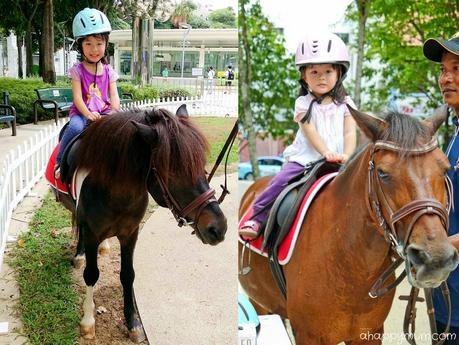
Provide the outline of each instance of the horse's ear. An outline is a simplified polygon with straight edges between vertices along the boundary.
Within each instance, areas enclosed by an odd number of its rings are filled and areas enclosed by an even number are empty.
[[[433,111],[433,113],[430,117],[423,120],[423,123],[429,128],[431,136],[432,134],[432,137],[441,125],[447,118],[448,114],[448,106],[446,105],[442,105]]]
[[[133,120],[129,121],[136,127],[137,131],[144,142],[151,146],[155,145],[157,141],[157,133],[154,129],[149,126],[140,123]]]
[[[188,112],[186,108],[186,104],[182,104],[177,110],[176,112],[176,116],[180,116],[187,117],[189,116]]]
[[[361,130],[365,133],[365,135],[373,141],[376,141],[381,130],[385,125],[385,121],[374,116],[364,113],[352,108],[351,106],[347,105],[348,108],[352,116]]]

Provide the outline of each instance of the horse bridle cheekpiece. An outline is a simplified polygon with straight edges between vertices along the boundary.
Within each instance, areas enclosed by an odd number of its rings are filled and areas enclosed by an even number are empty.
[[[439,216],[447,232],[448,226],[448,215],[452,202],[452,184],[450,178],[445,174],[445,182],[447,193],[447,206],[434,199],[429,198],[411,201],[394,212],[389,204],[382,188],[381,183],[374,161],[374,154],[379,150],[387,150],[395,152],[403,152],[411,156],[424,154],[437,149],[437,141],[434,137],[430,142],[417,148],[409,150],[404,149],[392,142],[380,140],[375,142],[371,150],[368,171],[368,196],[367,203],[371,214],[376,218],[380,231],[395,253],[399,256],[381,275],[371,288],[368,296],[375,298],[382,296],[394,288],[406,277],[413,283],[411,264],[406,255],[406,249],[414,226],[420,217],[426,214],[435,214]],[[402,297],[408,300],[404,323],[404,334],[409,343],[415,345],[414,337],[415,321],[415,305],[418,298],[419,289],[413,286],[409,297]],[[431,329],[432,334],[436,333],[436,328],[433,310],[431,289],[425,289],[425,293]],[[396,223],[409,215],[414,215],[407,228],[404,240],[400,242],[396,229]],[[442,283],[442,292],[449,310],[448,322],[444,334],[449,331],[451,316],[451,303],[446,283]],[[387,279],[392,276],[396,269],[404,260],[406,268],[394,282],[383,288],[381,287]],[[388,222],[383,215],[383,208],[388,216]],[[443,344],[444,340],[440,340],[437,345]],[[411,325],[411,333],[409,330]]]

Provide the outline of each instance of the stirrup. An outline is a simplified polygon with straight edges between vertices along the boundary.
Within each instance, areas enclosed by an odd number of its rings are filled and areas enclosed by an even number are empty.
[[[251,272],[252,269],[250,265],[251,259],[251,252],[250,245],[251,247],[250,241],[245,241],[245,242],[243,245],[243,246],[240,259],[240,266],[239,275],[246,275]],[[244,266],[244,259],[246,248],[248,248],[248,257],[247,264],[248,265]]]

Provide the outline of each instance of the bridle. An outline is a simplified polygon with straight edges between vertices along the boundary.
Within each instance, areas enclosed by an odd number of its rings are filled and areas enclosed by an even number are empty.
[[[437,149],[437,141],[434,137],[430,142],[417,148],[409,150],[404,149],[393,142],[381,140],[376,141],[371,149],[368,170],[367,198],[366,202],[371,215],[378,225],[378,232],[382,234],[391,247],[392,251],[398,256],[392,263],[380,276],[373,285],[369,293],[370,298],[376,298],[385,294],[394,288],[408,275],[409,282],[413,282],[411,262],[407,258],[406,249],[415,224],[424,214],[433,214],[438,216],[447,232],[449,222],[448,214],[452,204],[452,184],[450,178],[445,174],[445,182],[447,194],[447,206],[434,199],[428,198],[411,201],[394,212],[391,208],[381,185],[381,181],[374,163],[374,156],[377,151],[384,150],[395,152],[403,152],[411,156],[422,155]],[[409,343],[415,345],[414,334],[416,313],[415,308],[416,301],[423,300],[418,298],[419,289],[413,286],[409,298],[403,297],[408,300],[404,323],[404,335]],[[436,332],[436,328],[431,289],[425,289],[425,293],[432,335]],[[407,228],[403,242],[400,241],[396,229],[396,223],[400,221],[411,214],[412,219]],[[451,317],[451,303],[446,282],[442,282],[442,292],[449,311],[448,323],[444,333],[449,332]],[[404,260],[405,269],[395,281],[385,287],[381,287],[387,279],[392,276],[396,269]],[[388,216],[388,222],[383,215],[383,209]],[[436,345],[443,344],[444,340],[440,340]]]
[[[375,142],[370,152],[370,157],[368,171],[368,198],[367,200],[370,212],[376,219],[379,226],[378,230],[383,234],[387,242],[389,242],[392,248],[398,255],[402,259],[406,260],[406,248],[414,226],[418,219],[425,214],[435,214],[439,216],[446,230],[448,228],[448,213],[451,206],[452,194],[452,190],[451,181],[446,176],[445,181],[447,192],[447,207],[436,200],[430,198],[414,200],[401,207],[400,209],[393,211],[388,202],[385,194],[381,186],[381,182],[374,162],[374,154],[380,150],[386,150],[396,152],[406,152],[409,156],[421,155],[432,151],[437,148],[437,141],[434,137],[430,142],[417,148],[409,150],[404,149],[392,142],[380,140]],[[396,229],[396,223],[400,221],[404,218],[413,214],[413,218],[409,224],[405,236],[404,241],[400,243]],[[388,222],[383,216],[383,209],[388,216]]]
[[[224,155],[227,153],[226,157],[224,173],[225,175],[225,180],[224,185],[220,185],[223,189],[222,194],[218,200],[215,197],[216,191],[212,188],[210,188],[201,194],[186,206],[182,208],[173,196],[163,178],[158,172],[156,168],[152,167],[152,171],[160,188],[163,199],[175,218],[179,227],[190,225],[196,230],[199,218],[204,208],[209,204],[213,202],[220,204],[222,203],[226,195],[230,193],[227,187],[227,167],[228,157],[238,131],[238,121],[236,121],[234,126],[225,143],[214,165],[212,170],[207,179],[209,184]],[[187,221],[186,217],[196,210],[193,221]]]

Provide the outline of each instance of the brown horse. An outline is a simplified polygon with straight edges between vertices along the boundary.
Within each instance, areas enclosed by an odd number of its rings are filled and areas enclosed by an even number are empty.
[[[381,344],[383,325],[391,307],[394,291],[379,298],[370,298],[369,292],[373,284],[391,263],[391,244],[383,237],[393,238],[393,247],[397,247],[407,264],[408,276],[411,284],[416,287],[425,288],[437,287],[456,267],[459,260],[457,252],[447,239],[447,211],[448,193],[445,181],[445,173],[450,168],[447,158],[436,146],[432,137],[444,118],[438,114],[425,121],[420,122],[405,115],[391,114],[382,120],[351,109],[352,116],[371,141],[354,155],[335,179],[319,194],[309,210],[297,242],[295,251],[290,262],[283,267],[288,291],[284,300],[272,276],[266,258],[256,254],[251,256],[252,272],[240,276],[240,283],[260,311],[277,313],[291,321],[297,345],[334,345],[344,341],[346,345],[367,344]],[[242,217],[257,195],[265,189],[269,179],[264,178],[254,183],[242,197],[239,217]],[[377,208],[383,216],[377,216]]]
[[[82,175],[86,176],[80,185],[76,207],[66,194],[56,191],[60,201],[74,214],[79,237],[76,256],[86,255],[84,278],[87,287],[83,307],[84,314],[79,326],[83,338],[95,338],[94,304],[93,299],[94,286],[99,278],[97,255],[99,245],[106,239],[116,236],[120,242],[121,252],[121,265],[120,278],[123,288],[124,314],[130,337],[133,341],[140,342],[145,338],[134,299],[133,283],[134,279],[133,257],[140,224],[148,204],[149,193],[160,206],[170,208],[180,225],[188,224],[195,228],[193,232],[204,244],[215,245],[224,240],[228,222],[222,212],[205,175],[205,167],[208,145],[204,136],[190,121],[185,107],[180,107],[176,116],[164,109],[134,110],[108,116],[90,125],[84,134],[77,150],[75,164],[78,168],[77,178]],[[154,265],[154,252],[150,263]]]

